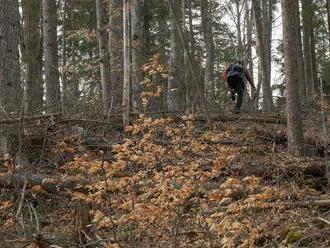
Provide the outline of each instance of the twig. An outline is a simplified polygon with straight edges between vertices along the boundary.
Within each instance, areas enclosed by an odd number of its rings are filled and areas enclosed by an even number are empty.
[[[36,223],[36,230],[39,235],[40,229],[40,225],[38,216],[36,210],[30,202],[29,205],[32,210]]]
[[[20,214],[22,210],[22,206],[24,201],[26,190],[28,183],[28,181],[26,177],[25,176],[24,182],[23,189],[20,200],[19,205],[15,216],[17,219]]]
[[[330,225],[330,221],[327,220],[321,217],[318,217],[317,219],[329,225]]]

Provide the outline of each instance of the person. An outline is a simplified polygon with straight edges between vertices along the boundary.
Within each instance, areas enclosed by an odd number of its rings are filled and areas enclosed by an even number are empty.
[[[245,88],[246,80],[248,80],[252,88],[256,89],[254,82],[248,70],[242,61],[237,61],[237,62],[230,64],[226,69],[224,73],[224,80],[228,82],[227,83],[230,89],[231,93],[231,97],[232,101],[236,101],[236,102],[234,110],[235,113],[239,113],[243,102],[243,96]],[[237,101],[236,98],[236,93],[237,95]]]

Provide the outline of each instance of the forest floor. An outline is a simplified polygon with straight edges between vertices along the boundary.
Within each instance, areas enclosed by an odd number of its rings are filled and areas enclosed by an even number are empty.
[[[193,116],[187,116],[175,121],[170,118],[153,119],[141,116],[135,124],[123,131],[115,125],[95,122],[61,121],[48,125],[41,145],[30,145],[29,151],[37,162],[17,167],[7,160],[1,168],[0,223],[0,247],[113,247],[330,247],[330,196],[327,189],[323,151],[313,144],[308,144],[309,155],[301,157],[289,156],[286,152],[285,136],[286,130],[284,123],[255,122],[243,114],[227,121],[215,121],[211,128],[203,121],[195,120]],[[320,121],[313,121],[306,115],[305,125],[320,129]]]

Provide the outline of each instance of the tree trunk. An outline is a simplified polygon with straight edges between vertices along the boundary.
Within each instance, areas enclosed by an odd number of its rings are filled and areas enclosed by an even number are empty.
[[[4,110],[7,115],[13,112],[17,113],[20,109],[21,101],[20,73],[19,50],[18,51],[19,43],[19,33],[20,27],[18,7],[18,0],[1,0],[0,3],[0,50],[0,76],[1,98],[1,106],[2,110]]]
[[[330,0],[326,0],[327,15],[328,29],[329,45],[328,43],[329,47],[329,54],[330,52]]]
[[[264,25],[264,37],[265,47],[266,61],[267,67],[266,72],[267,70],[265,81],[266,84],[267,82],[267,87],[265,88],[271,87],[272,57],[272,52],[271,54],[272,48],[272,35],[273,27],[272,29],[273,19],[273,9],[275,2],[271,0],[267,0],[267,1],[264,0],[263,3],[265,3],[264,6],[265,10],[264,11],[263,21]]]
[[[110,56],[111,78],[111,83],[112,87],[111,89],[113,105],[116,112],[120,111],[122,106],[123,94],[123,15],[123,0],[109,0],[109,28],[109,50]]]
[[[237,18],[236,25],[237,33],[238,45],[238,49],[237,53],[239,57],[239,58],[243,58],[243,53],[244,51],[242,37],[242,31],[241,18],[240,1],[241,0],[236,0],[235,3]],[[246,6],[248,5],[246,2]]]
[[[105,4],[103,0],[96,0],[97,27],[98,31],[98,39],[99,49],[100,61],[101,83],[102,90],[103,106],[103,112],[106,116],[110,110],[111,106],[111,75],[110,66],[109,47],[108,30],[107,32],[108,20]]]
[[[299,4],[299,0],[294,0],[295,8],[295,23],[297,35],[297,42],[298,62],[298,66],[299,86],[299,96],[301,103],[305,103],[306,101],[306,81],[304,68],[304,62],[302,46],[301,24],[300,19]]]
[[[182,65],[179,63],[181,62],[180,57],[180,42],[177,27],[175,23],[173,11],[176,11],[175,15],[179,17],[180,0],[176,0],[174,9],[170,8],[170,42],[171,48],[170,46],[169,69],[169,73],[167,93],[167,107],[168,111],[173,112],[181,110],[181,94],[182,94],[181,90],[182,86],[180,84],[181,74],[180,69]]]
[[[27,114],[42,108],[43,100],[42,61],[41,34],[40,24],[41,18],[41,0],[22,0],[23,29],[24,50],[22,50],[22,60],[26,67],[25,81],[24,96],[24,113]]]
[[[316,93],[319,93],[318,74],[317,66],[316,53],[316,44],[314,30],[313,28],[311,31],[311,52],[312,70],[313,87],[313,91]]]
[[[61,98],[60,91],[59,72],[58,53],[57,30],[57,6],[56,1],[52,0],[42,0],[43,24],[43,38],[44,60],[45,81],[46,85],[46,99],[47,113],[53,113],[60,112],[61,108]]]
[[[311,13],[312,9],[312,0],[302,0],[302,12],[303,34],[303,49],[305,64],[305,75],[307,87],[307,95],[311,97],[312,96],[314,92],[314,88],[312,70],[312,59],[311,42],[312,22],[312,17]]]
[[[19,32],[20,28],[18,0],[1,0],[0,5],[0,74],[1,112],[2,115],[13,114],[18,114],[20,109],[22,92],[20,80],[20,71],[19,48]],[[12,137],[13,130],[3,127],[0,132],[0,157],[5,153],[10,152],[12,148],[11,135]]]
[[[145,62],[146,50],[146,35],[144,31],[145,19],[144,20],[145,5],[144,0],[132,0],[131,15],[131,25],[132,47],[132,83],[131,81],[132,87],[132,107],[134,113],[142,113],[142,103],[140,95],[142,93],[143,89],[140,84],[143,79],[143,73],[142,68]]]
[[[124,42],[123,47],[124,69],[123,93],[123,100],[122,104],[123,114],[123,126],[125,127],[129,125],[130,119],[130,93],[131,71],[131,65],[130,56],[131,56],[130,47],[130,0],[124,0],[123,5],[123,36]]]
[[[206,97],[209,103],[213,103],[215,98],[215,94],[214,73],[214,47],[212,27],[212,20],[211,15],[208,4],[208,0],[200,0],[201,10],[201,15],[203,31],[205,45],[206,47],[206,60],[204,80],[205,90]]]
[[[296,6],[293,0],[281,0],[282,6],[283,26],[284,40],[283,38],[284,46],[285,72],[286,80],[287,114],[288,140],[288,149],[291,154],[301,154],[303,150],[303,134],[301,114],[300,104],[299,97],[299,90],[298,59],[297,42],[298,38],[296,30],[296,17],[294,16],[297,12],[295,8]]]
[[[188,38],[189,42],[189,50],[192,61],[195,67],[196,65],[196,43],[194,31],[193,20],[192,0],[187,0],[188,6],[188,10],[189,18],[188,16],[189,22],[189,34]],[[186,89],[186,95],[188,99],[187,98],[186,103],[190,105],[192,103],[194,96],[196,96],[197,88],[196,90],[195,85],[191,84],[189,89]],[[189,75],[189,79],[187,80],[192,80],[191,75],[190,73]]]
[[[261,78],[263,93],[263,110],[267,113],[272,112],[273,108],[272,90],[271,87],[270,81],[267,81],[267,71],[268,73],[267,64],[267,53],[265,45],[264,36],[263,23],[262,25],[261,12],[260,4],[259,0],[252,0],[252,3],[255,21],[256,30],[256,34],[258,43],[258,52],[260,60],[261,72]]]

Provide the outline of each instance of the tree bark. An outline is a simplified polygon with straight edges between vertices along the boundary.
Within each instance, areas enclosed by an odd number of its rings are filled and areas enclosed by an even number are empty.
[[[329,45],[329,54],[330,52],[330,0],[326,0],[327,16],[328,29]]]
[[[124,66],[124,70],[123,93],[123,100],[122,104],[123,114],[123,126],[125,127],[129,125],[130,119],[130,93],[131,71],[131,65],[130,56],[131,58],[130,41],[130,0],[124,0],[123,5],[123,35],[124,43],[123,50]]]
[[[303,54],[302,43],[301,26],[300,17],[299,4],[299,0],[294,0],[295,8],[295,23],[297,35],[297,41],[298,61],[298,66],[299,86],[299,96],[301,103],[305,103],[306,101],[306,85],[305,70],[304,72],[305,67]]]
[[[288,138],[288,145],[289,153],[300,155],[303,151],[303,126],[301,117],[301,113],[299,97],[299,89],[298,60],[297,41],[298,39],[296,29],[296,18],[293,13],[296,13],[294,1],[290,0],[281,0],[282,6],[283,26],[284,40],[283,38],[284,46],[285,72],[286,80],[287,116]]]
[[[47,113],[55,113],[61,111],[61,96],[60,91],[58,54],[57,28],[57,6],[56,1],[52,0],[42,0],[43,24],[43,38],[44,60],[45,81],[46,85],[46,99]]]
[[[167,107],[168,111],[172,112],[181,110],[182,105],[181,93],[182,95],[182,86],[180,85],[181,73],[180,69],[182,65],[180,63],[180,43],[178,31],[174,18],[174,15],[179,17],[180,0],[176,0],[173,4],[175,5],[174,9],[170,8],[170,46],[169,69],[169,74],[167,92]],[[175,11],[177,13],[172,13]]]
[[[267,87],[263,87],[263,89],[266,88],[271,87],[272,57],[272,52],[271,54],[272,48],[272,33],[273,27],[272,29],[273,19],[273,9],[275,2],[271,0],[264,0],[262,1],[263,5],[263,18],[262,16],[264,30],[263,28],[264,33],[263,34],[265,46],[266,64],[266,75],[264,84],[267,84]]]
[[[313,81],[312,88],[313,86],[313,91],[318,94],[321,92],[319,92],[318,75],[317,65],[316,52],[316,47],[315,32],[313,28],[311,31],[311,53],[312,71],[312,77]],[[314,21],[314,18],[313,19]]]
[[[109,0],[109,52],[110,56],[111,78],[111,84],[112,86],[111,91],[112,95],[111,96],[116,113],[120,110],[122,106],[123,96],[123,15],[123,0]]]
[[[20,78],[19,42],[19,32],[20,28],[18,0],[1,0],[0,3],[0,90],[1,96],[0,100],[1,106],[0,105],[1,110],[0,111],[2,115],[13,114],[18,114],[20,110],[22,92]],[[11,137],[16,136],[16,131],[9,128],[3,127],[0,131],[0,156],[7,152],[11,152],[13,141]]]
[[[313,22],[312,17],[311,10],[312,12],[312,0],[301,0],[302,4],[302,12],[303,34],[303,49],[305,64],[305,75],[307,87],[307,95],[311,97],[312,96],[314,92],[314,88],[312,70],[312,55],[311,42],[312,22]]]
[[[42,68],[42,60],[41,25],[40,26],[41,18],[41,0],[22,0],[23,29],[23,36],[24,48],[22,51],[22,60],[26,67],[25,79],[24,98],[24,113],[28,114],[42,108],[43,100],[43,91]]]
[[[1,106],[2,110],[4,110],[6,114],[13,112],[17,113],[20,109],[21,97],[20,76],[19,47],[19,32],[20,28],[18,4],[18,0],[1,0],[0,3],[0,63],[0,76],[1,98]]]
[[[214,73],[214,45],[212,27],[212,16],[209,9],[209,4],[208,0],[200,0],[201,12],[202,25],[203,29],[204,40],[206,48],[206,61],[204,79],[205,90],[206,98],[209,103],[213,103],[215,98],[215,94]]]
[[[108,25],[108,19],[106,11],[106,7],[103,0],[96,0],[97,27],[98,31],[98,37],[99,51],[100,61],[101,83],[102,91],[103,107],[103,111],[104,115],[107,115],[111,107],[111,76],[109,50],[109,43],[107,27]]]
[[[261,17],[261,9],[259,0],[252,0],[252,3],[255,21],[257,39],[258,43],[258,54],[260,59],[261,73],[261,78],[263,94],[263,110],[267,113],[272,112],[273,108],[272,90],[271,88],[270,81],[267,81],[267,57],[265,44],[264,37],[264,30]]]
[[[142,93],[143,89],[140,84],[143,79],[143,73],[142,68],[145,62],[146,50],[146,35],[144,31],[145,20],[144,15],[145,9],[145,5],[144,0],[132,0],[131,15],[131,25],[132,47],[132,80],[131,85],[132,83],[132,109],[134,113],[142,113],[142,103],[140,95]]]

